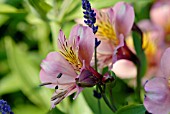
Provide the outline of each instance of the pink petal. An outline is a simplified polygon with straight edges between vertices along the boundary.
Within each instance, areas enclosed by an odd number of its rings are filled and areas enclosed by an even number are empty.
[[[112,54],[101,54],[99,52],[97,55],[98,61],[97,65],[98,63],[98,68],[101,69],[105,67],[106,66],[110,66],[110,65],[112,62]],[[94,65],[94,60],[91,62],[93,62],[92,65]]]
[[[55,83],[68,83],[75,82],[75,78],[77,75],[74,70],[72,66],[62,57],[64,56],[62,56],[57,52],[52,52],[48,54],[46,58],[41,64],[40,78],[42,83],[50,82]],[[56,77],[61,73],[62,73],[62,76],[59,78]]]
[[[151,20],[155,23],[159,25],[165,29],[166,26],[170,26],[170,25],[166,25],[169,24],[170,24],[170,1],[168,0],[164,1],[162,0],[160,1],[155,3],[152,7],[150,13]]]
[[[78,43],[79,47],[79,58],[81,61],[81,63],[84,59],[86,63],[86,65],[89,65],[92,58],[92,57],[94,50],[95,37],[94,33],[93,33],[91,28],[86,26],[77,25],[75,26],[74,26],[70,34],[69,41],[70,42],[74,42],[74,39],[77,45]],[[76,38],[77,37],[79,38]]]
[[[143,20],[139,22],[138,25],[140,29],[144,32],[150,32],[151,33],[150,40],[155,42],[158,46],[161,46],[165,44],[163,44],[164,40],[164,32],[162,28],[162,27],[159,26],[155,24],[149,20]]]
[[[147,110],[151,113],[156,114],[168,114],[170,111],[170,92],[168,84],[168,81],[164,78],[159,78],[157,77],[152,79],[146,83],[144,88],[146,92],[146,96],[144,100],[144,105]]]
[[[66,38],[62,30],[59,31],[58,40],[58,46],[59,50],[62,50],[62,45],[65,44]]]
[[[101,54],[112,54],[114,50],[114,47],[112,43],[108,41],[101,41],[100,45],[97,47],[97,52]]]
[[[137,74],[137,70],[135,65],[131,61],[122,59],[122,60],[117,61],[113,66],[112,70],[113,70],[117,77],[118,76],[120,78],[124,79],[131,78],[135,78]]]
[[[148,64],[153,67],[155,67],[159,66],[162,54],[163,51],[166,46],[165,47],[164,32],[161,26],[156,25],[149,20],[143,20],[139,22],[138,25],[140,27],[143,32],[143,37],[144,35],[143,42],[143,47],[145,50],[144,49],[147,58]]]
[[[81,61],[85,60],[85,63],[88,67],[90,64],[90,62],[92,58],[94,50],[95,42],[95,37],[94,33],[93,33],[91,28],[87,27],[80,26],[79,30],[78,31],[78,35],[80,36],[79,49],[79,58]]]
[[[112,55],[114,51],[114,47],[111,43],[111,41],[110,43],[108,39],[108,41],[103,40],[103,42],[102,40],[100,44],[97,48],[97,55],[98,63],[98,67],[101,69],[106,66],[110,64],[112,61]]]
[[[134,16],[135,16],[133,7],[127,3],[123,2],[120,2],[116,4],[113,8],[114,12],[116,13],[115,22],[115,26],[117,33],[117,34],[121,34],[122,33],[125,37],[130,32],[134,22]]]
[[[169,67],[170,63],[170,48],[167,48],[164,53],[161,59],[161,69],[163,73],[167,79],[170,79],[170,65]]]
[[[77,86],[76,87],[77,91],[76,94],[73,99],[75,100],[82,91],[84,88]]]
[[[122,51],[119,55],[119,52],[118,50],[122,47],[126,46],[127,47],[125,44],[124,38],[123,34],[120,34],[119,37],[120,43],[119,44],[115,49],[113,53],[113,59],[112,57],[113,64],[118,60],[120,59],[119,56],[121,54],[123,54]]]
[[[108,11],[108,13],[110,18],[111,24],[113,24],[114,29],[115,27],[115,25],[116,13],[115,13],[113,8],[110,8]]]

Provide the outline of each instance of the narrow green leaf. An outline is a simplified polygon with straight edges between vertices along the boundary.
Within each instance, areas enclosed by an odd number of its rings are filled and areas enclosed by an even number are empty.
[[[33,105],[28,105],[22,104],[24,105],[15,105],[17,106],[13,109],[11,110],[16,114],[46,114],[46,110],[39,108]],[[57,112],[57,114],[58,114],[58,113]],[[60,114],[60,113],[59,112],[59,114]]]
[[[98,9],[110,7],[114,6],[114,4],[115,4],[120,1],[120,0],[91,0],[90,2],[91,2],[93,8],[97,8]],[[145,2],[152,1],[154,0],[139,0],[141,1],[133,0],[121,0],[122,1],[132,3],[140,2],[139,3],[141,2]]]
[[[139,105],[130,105],[123,107],[122,108],[118,110],[116,114],[145,114],[146,109],[144,107],[142,104],[137,104]]]
[[[20,88],[20,83],[21,83],[19,78],[18,80],[16,74],[12,73],[5,76],[5,77],[0,80],[0,96],[4,94],[6,94],[14,92],[19,90]]]
[[[56,108],[55,108],[51,110],[46,114],[65,114],[59,110]]]
[[[44,107],[42,108],[49,109],[50,107],[50,100],[51,95],[48,90],[43,89],[45,88],[40,88],[39,85],[40,84],[39,77],[39,70],[32,60],[31,62],[28,57],[26,52],[23,51],[16,45],[12,41],[10,37],[5,37],[5,41],[7,56],[9,63],[9,65],[12,71],[16,73],[16,79],[21,80],[21,84],[20,88],[23,93],[34,103],[39,106]],[[15,83],[17,83],[16,81]]]
[[[33,7],[37,12],[37,15],[38,13],[41,17],[41,18],[46,20],[47,18],[47,14],[51,9],[52,7],[44,1],[42,0],[28,0],[28,1]]]
[[[135,32],[132,32],[132,33],[134,44],[135,49],[138,57],[141,63],[141,65],[140,70],[141,72],[140,76],[144,76],[145,72],[146,74],[147,66],[147,61],[144,50],[143,51],[142,44],[142,40],[140,39],[142,39],[139,33]]]
[[[80,94],[79,95],[76,99],[77,100],[74,100],[73,104],[70,108],[70,113],[68,114],[93,114],[92,111],[85,100],[82,93]],[[82,107],[83,105],[83,109]]]
[[[16,8],[10,5],[2,3],[0,3],[0,14],[7,14],[20,13],[26,13],[22,10],[19,10]]]

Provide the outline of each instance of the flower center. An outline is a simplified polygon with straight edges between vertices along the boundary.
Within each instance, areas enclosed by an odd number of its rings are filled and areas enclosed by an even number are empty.
[[[170,79],[168,79],[168,84],[170,88]]]
[[[114,45],[118,45],[119,43],[119,41],[117,37],[116,38],[116,34],[113,26],[111,25],[114,25],[110,22],[110,18],[109,15],[103,12],[99,12],[99,16],[98,14],[96,25],[98,26],[98,30],[96,34],[99,39],[102,40],[107,40],[111,41]]]
[[[142,46],[145,52],[146,56],[149,62],[150,60],[150,63],[148,64],[153,65],[154,65],[154,61],[156,61],[152,58],[155,56],[157,49],[156,45],[156,41],[153,39],[150,38],[152,37],[150,32],[144,32],[143,35],[143,42]],[[127,41],[127,45],[133,49],[134,49],[133,44],[133,42],[131,36],[125,41]]]
[[[78,49],[73,49],[73,46],[69,46],[67,45],[67,41],[64,41],[66,42],[62,45],[61,46],[63,50],[61,50],[59,51],[64,58],[73,66],[74,70],[79,71],[81,69],[82,65],[82,64],[78,58]]]
[[[145,32],[143,35],[143,45],[142,46],[145,51],[146,55],[148,55],[149,58],[152,54],[152,57],[156,52],[157,48],[155,43],[152,39],[151,41],[151,36],[149,32]]]
[[[165,28],[166,34],[170,34],[170,19],[168,19],[168,21],[166,25],[165,24]]]

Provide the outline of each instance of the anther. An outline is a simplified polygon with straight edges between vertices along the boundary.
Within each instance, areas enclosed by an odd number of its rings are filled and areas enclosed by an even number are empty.
[[[66,91],[61,92],[51,98],[51,101],[57,100],[56,99],[61,97],[65,95],[67,93],[67,89]]]
[[[46,82],[41,84],[38,86],[43,86],[53,84],[50,82]]]
[[[58,86],[55,86],[55,89],[58,89]]]
[[[61,72],[57,77],[57,78],[61,78],[62,74]]]

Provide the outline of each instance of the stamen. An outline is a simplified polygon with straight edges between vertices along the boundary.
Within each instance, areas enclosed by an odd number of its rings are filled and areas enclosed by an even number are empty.
[[[50,82],[46,82],[41,84],[38,86],[43,86],[53,84]]]
[[[64,96],[62,97],[55,102],[54,101],[54,105],[56,105],[60,103],[65,97]]]
[[[61,97],[65,95],[67,93],[67,89],[66,91],[61,92],[58,94],[52,97],[51,100],[52,101],[56,100],[56,99]]]
[[[61,72],[57,77],[57,78],[61,78],[62,74]]]

